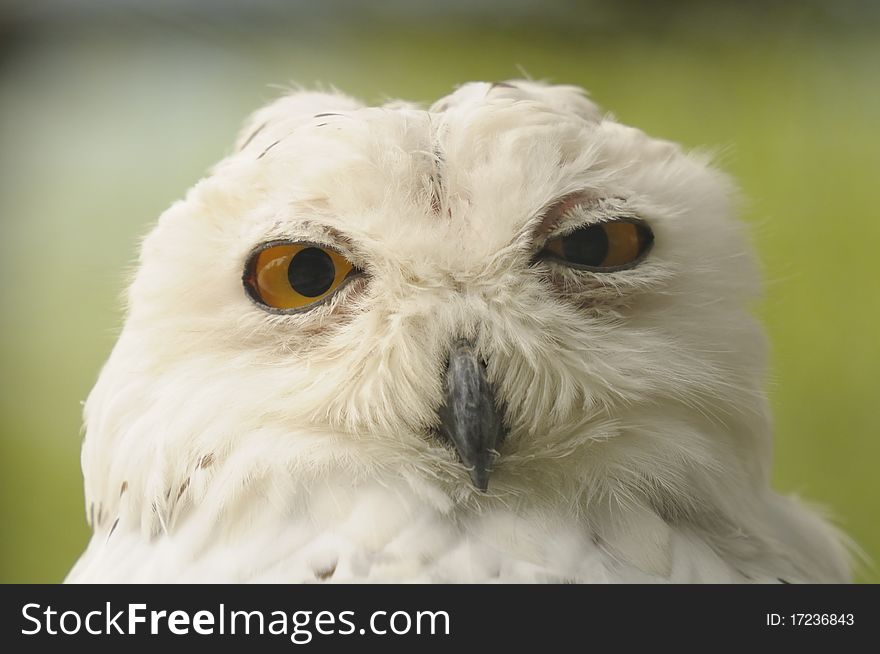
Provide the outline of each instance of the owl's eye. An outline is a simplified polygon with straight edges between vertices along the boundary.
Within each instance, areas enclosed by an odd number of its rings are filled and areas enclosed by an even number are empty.
[[[334,250],[310,243],[271,243],[254,252],[247,265],[244,278],[245,286],[253,299],[269,308],[292,313],[309,307],[328,297],[348,279],[360,271],[342,255]]]
[[[566,235],[548,240],[539,256],[555,260],[571,267],[600,272],[610,272],[624,269],[634,266],[644,258],[653,243],[653,233],[644,222],[632,219],[617,219],[585,226]]]

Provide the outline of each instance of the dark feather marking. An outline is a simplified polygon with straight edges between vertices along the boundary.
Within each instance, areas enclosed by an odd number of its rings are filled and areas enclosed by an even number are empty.
[[[184,494],[188,487],[190,482],[190,478],[187,478],[181,485],[178,492],[177,497],[176,499],[179,501],[183,494]]]
[[[117,527],[119,522],[119,517],[117,517],[114,521],[109,531],[107,538],[109,541],[109,539],[112,535]]]
[[[332,577],[335,572],[337,566],[337,562],[335,562],[328,567],[327,568],[317,569],[314,572],[316,579],[321,581],[325,581]]]
[[[441,212],[441,205],[436,186],[440,183],[432,176],[430,180],[432,188],[431,191],[431,209],[434,214],[437,215]]]
[[[102,524],[104,515],[103,504],[99,502],[98,514],[97,518],[99,527]]]
[[[239,149],[241,151],[246,148],[257,135],[269,124],[265,122],[259,126],[247,137],[245,141]]]
[[[782,578],[777,578],[780,583],[783,584],[790,584],[792,583]]]
[[[322,127],[327,125],[329,123],[324,122],[324,123],[317,124],[316,127]]]
[[[94,502],[90,503],[89,512],[89,524],[94,528],[95,524],[94,517]]]
[[[121,485],[120,492],[120,498],[127,491],[128,487],[128,483],[127,481],[123,481]]]
[[[444,157],[439,145],[435,143],[433,150],[433,172],[430,177],[431,189],[431,206],[432,212],[436,215],[440,215],[442,207],[443,179],[441,169],[444,163]]]
[[[258,160],[264,157],[267,153],[270,150],[274,147],[279,143],[281,139],[278,139],[268,146],[266,148],[257,158]]]
[[[208,453],[202,457],[199,463],[199,467],[202,469],[206,469],[213,464],[214,458],[212,453]]]
[[[323,113],[315,114],[314,117],[315,118],[327,117],[332,116],[338,116],[342,115],[338,113],[326,112],[328,113]]]
[[[153,521],[151,525],[151,540],[153,540],[159,536],[163,530],[162,526],[163,524],[158,504],[155,500],[151,505],[151,509],[153,514],[157,516],[157,520]]]
[[[489,91],[493,90],[496,88],[511,88],[513,89],[518,88],[514,85],[506,82],[492,82],[489,87]]]

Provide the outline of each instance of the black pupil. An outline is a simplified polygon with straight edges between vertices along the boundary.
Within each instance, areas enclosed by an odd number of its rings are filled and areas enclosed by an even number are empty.
[[[335,268],[332,258],[320,248],[310,247],[300,251],[292,258],[288,268],[288,279],[291,286],[296,292],[306,297],[319,297],[331,289],[335,276]]]
[[[609,243],[605,230],[599,225],[595,225],[578,230],[562,238],[562,248],[566,260],[572,263],[588,266],[601,266],[608,254]]]

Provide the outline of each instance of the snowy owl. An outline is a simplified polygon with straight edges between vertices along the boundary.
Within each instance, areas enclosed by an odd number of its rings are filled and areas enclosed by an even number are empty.
[[[466,84],[428,108],[400,101],[372,108],[340,93],[296,92],[259,109],[246,123],[233,152],[163,215],[142,245],[138,271],[129,289],[125,327],[86,404],[83,453],[86,511],[94,536],[67,581],[476,582],[839,582],[850,579],[844,538],[811,509],[770,489],[772,428],[764,389],[766,339],[749,310],[761,283],[743,226],[733,215],[734,187],[703,155],[651,137],[602,113],[579,88],[515,81]]]

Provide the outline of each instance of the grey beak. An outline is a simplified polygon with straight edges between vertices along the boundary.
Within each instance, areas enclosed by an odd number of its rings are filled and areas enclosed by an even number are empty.
[[[493,391],[487,380],[486,365],[480,358],[471,342],[462,340],[455,343],[450,352],[445,381],[445,402],[439,409],[440,433],[455,446],[464,465],[468,468],[474,486],[483,491],[487,490],[493,453],[500,444],[504,435],[502,416],[496,405]]]

